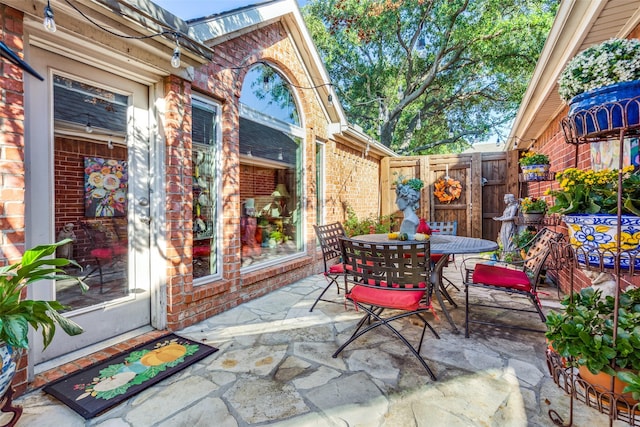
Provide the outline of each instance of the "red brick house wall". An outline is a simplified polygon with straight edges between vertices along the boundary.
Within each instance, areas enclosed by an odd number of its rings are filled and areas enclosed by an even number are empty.
[[[5,61],[0,61],[0,172],[0,231],[0,265],[6,265],[18,261],[25,249],[25,175],[24,150],[25,146],[24,129],[24,76],[21,69]],[[16,53],[22,54],[24,48],[23,33],[23,13],[0,3],[0,39]],[[27,378],[26,357],[23,357],[20,363],[13,381],[16,391],[21,394],[26,388]]]
[[[326,165],[327,221],[345,220],[345,201],[355,208],[364,216],[378,212],[378,162],[371,157],[363,158],[363,153],[329,140],[326,130],[328,125],[305,73],[286,30],[276,23],[216,45],[213,62],[197,70],[192,84],[173,76],[166,80],[166,114],[164,123],[167,148],[167,259],[167,292],[168,328],[178,329],[200,321],[319,271],[319,255],[312,225],[316,223],[315,188],[315,145],[318,138],[326,142]],[[240,235],[241,201],[247,197],[247,181],[269,181],[261,168],[239,164],[239,99],[243,80],[250,67],[260,61],[275,66],[292,82],[292,89],[299,101],[298,107],[306,131],[304,164],[307,193],[302,195],[306,202],[306,219],[307,253],[299,259],[240,275],[241,256]],[[222,200],[223,210],[223,258],[224,266],[222,279],[194,286],[191,278],[192,198],[188,190],[191,186],[190,99],[192,92],[198,92],[221,103],[223,170],[240,172],[224,176]],[[261,193],[259,184],[255,189],[260,196],[270,197],[273,185],[266,185]]]
[[[579,169],[591,169],[591,161],[590,146],[586,144],[577,146],[566,143],[561,129],[560,122],[568,113],[568,106],[554,119],[531,149],[548,155],[550,159],[552,172],[558,172],[570,167],[575,167]],[[542,196],[549,188],[558,189],[557,183],[553,182],[528,183],[527,194],[534,197]],[[573,290],[578,290],[591,285],[591,281],[578,270],[574,270]],[[558,277],[560,286],[563,291],[568,292],[571,285],[570,272],[564,269],[554,274]],[[622,277],[621,286],[625,287],[630,284],[640,285],[640,277]],[[640,25],[634,29],[628,38],[640,38]],[[557,227],[557,231],[561,231],[567,236],[567,228],[562,221]]]
[[[5,61],[0,61],[0,171],[0,230],[2,230],[0,245],[0,264],[4,265],[17,261],[25,250],[25,203],[24,124],[24,77],[21,69]],[[0,39],[16,53],[21,54],[24,48],[23,35],[23,14],[7,6],[0,4]]]
[[[287,30],[275,23],[217,45],[213,62],[197,70],[192,82],[173,75],[164,78],[164,113],[160,118],[161,134],[165,140],[165,217],[166,247],[159,249],[166,260],[166,327],[172,330],[183,328],[320,271],[321,261],[313,228],[316,221],[316,141],[325,142],[326,221],[345,221],[345,208],[350,205],[361,218],[377,214],[379,210],[379,157],[350,146],[347,142],[336,142],[327,131],[328,122],[314,91]],[[241,166],[239,162],[239,99],[244,77],[251,65],[264,61],[276,67],[292,83],[305,130],[304,169],[306,194],[300,195],[305,203],[306,242],[307,252],[299,258],[247,273],[240,274],[241,258],[240,229],[241,201],[248,197],[242,186],[251,180],[265,185],[252,188],[252,193],[269,198],[276,178],[271,171],[254,166]],[[196,92],[215,100],[221,105],[223,191],[222,198],[223,243],[221,256],[223,260],[222,278],[194,286],[192,276],[192,244],[193,240],[192,207],[192,180],[191,97]],[[18,260],[25,248],[24,77],[20,69],[4,61],[0,61],[0,162],[2,166],[0,177],[0,266]],[[82,157],[126,158],[126,148],[117,146],[110,151],[105,144],[77,143],[71,138],[57,136],[54,143],[55,189],[55,235],[66,222],[75,222],[84,217],[84,207],[81,202],[84,189]],[[0,3],[0,39],[19,54],[23,51],[23,14]],[[26,356],[14,382],[19,393],[27,387]],[[77,227],[77,249],[87,244]]]

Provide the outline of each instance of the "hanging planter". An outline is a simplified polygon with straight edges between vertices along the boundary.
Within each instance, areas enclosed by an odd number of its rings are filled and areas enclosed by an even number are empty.
[[[568,123],[562,122],[565,135],[581,137],[594,137],[607,132],[640,125],[640,111],[640,40],[613,38],[588,48],[576,55],[566,66],[559,78],[559,96],[570,106]]]
[[[575,134],[580,137],[640,125],[640,80],[618,83],[594,89],[576,96],[569,102],[569,114],[572,118]]]
[[[617,254],[617,233],[618,219],[616,215],[594,214],[572,214],[562,216],[567,226],[571,244],[575,251],[578,262],[582,264],[587,264],[598,267],[614,268]],[[619,265],[621,269],[628,270],[632,262],[636,270],[640,269],[640,217],[631,215],[621,215],[621,223]]]
[[[539,165],[532,165],[524,166],[526,165],[521,165],[524,181],[542,181],[547,180],[548,175],[550,167],[550,164],[541,164]]]

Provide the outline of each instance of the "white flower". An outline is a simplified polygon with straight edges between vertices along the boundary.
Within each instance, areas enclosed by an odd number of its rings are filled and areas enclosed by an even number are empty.
[[[587,91],[621,82],[640,80],[640,39],[618,39],[614,38],[588,48],[576,55],[566,66],[560,76],[559,83],[559,95],[565,102],[569,102],[572,98]]]

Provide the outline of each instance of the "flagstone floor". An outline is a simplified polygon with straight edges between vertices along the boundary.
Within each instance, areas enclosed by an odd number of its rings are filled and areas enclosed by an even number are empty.
[[[453,332],[442,315],[430,321],[442,338],[438,340],[427,331],[421,353],[439,379],[433,382],[408,349],[386,330],[368,333],[349,346],[335,359],[330,356],[346,338],[362,314],[349,305],[320,302],[311,314],[308,309],[326,283],[323,275],[314,275],[176,333],[215,346],[221,350],[165,380],[96,418],[86,421],[66,406],[39,390],[24,395],[15,401],[25,409],[17,426],[111,426],[206,426],[229,427],[262,426],[394,426],[552,426],[548,411],[553,408],[568,421],[570,400],[551,379],[546,366],[544,334],[475,326],[469,339]],[[609,426],[608,417],[576,401],[573,417],[574,426]],[[464,293],[451,290],[460,307],[451,311],[455,322],[462,329],[464,325]],[[546,309],[559,307],[556,288],[547,287],[543,303]],[[534,314],[520,314],[509,319],[543,326]],[[420,328],[406,319],[402,331],[417,339]],[[452,264],[446,271],[447,276],[460,283],[460,275]],[[333,288],[331,292],[337,301],[342,301]],[[505,295],[495,295],[496,299],[505,300]]]

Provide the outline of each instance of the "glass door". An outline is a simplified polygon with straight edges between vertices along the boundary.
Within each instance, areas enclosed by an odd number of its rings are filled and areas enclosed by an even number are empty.
[[[46,83],[52,100],[52,107],[46,115],[51,118],[53,134],[42,138],[50,144],[46,152],[51,153],[43,168],[33,168],[28,181],[48,183],[35,189],[31,200],[37,212],[51,212],[51,217],[45,222],[54,241],[71,238],[73,242],[59,249],[57,256],[72,259],[79,264],[79,268],[68,268],[67,273],[81,278],[91,287],[84,295],[73,281],[57,280],[41,299],[55,299],[68,307],[63,314],[83,326],[85,333],[74,337],[58,336],[44,352],[39,337],[35,334],[34,364],[40,363],[150,324],[149,247],[149,155],[148,151],[149,87],[35,48],[38,55],[36,64],[52,67]],[[31,225],[35,232],[44,227],[33,221]],[[30,106],[36,113],[42,106],[30,102]],[[37,129],[34,134],[45,133],[47,129]],[[54,210],[46,206],[47,199]]]

